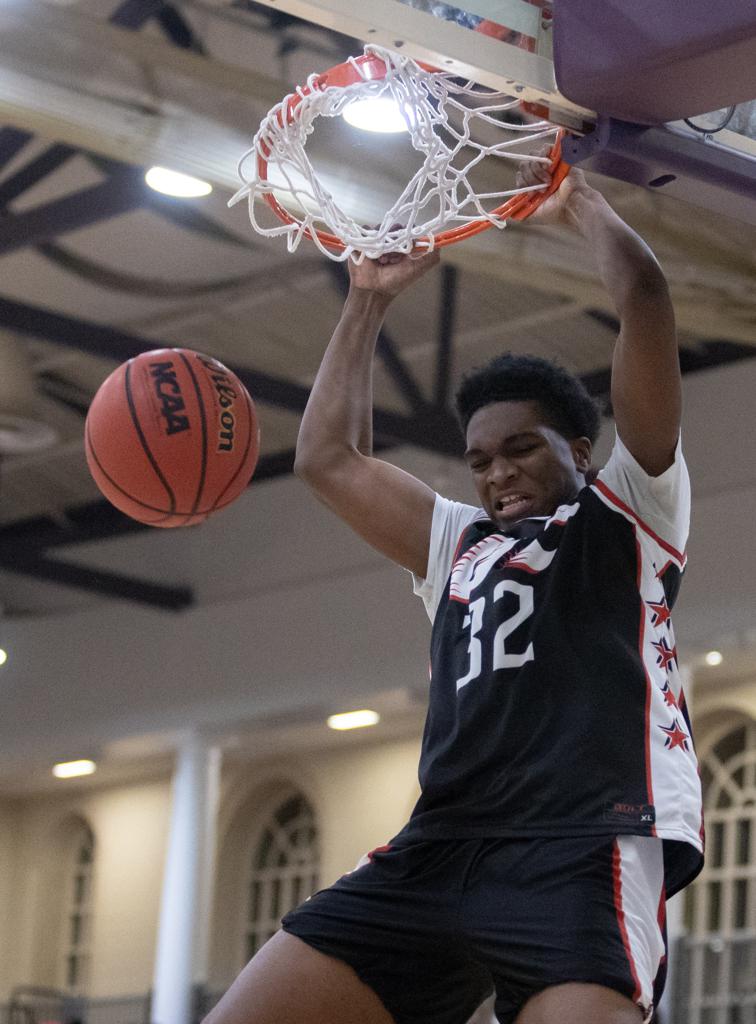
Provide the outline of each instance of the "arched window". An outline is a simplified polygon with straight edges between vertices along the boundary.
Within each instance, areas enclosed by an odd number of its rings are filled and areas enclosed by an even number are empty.
[[[247,858],[245,949],[247,959],[251,958],[257,951],[279,928],[281,917],[300,903],[319,887],[319,843],[314,810],[303,795],[295,794],[287,797],[277,804],[259,831]]]
[[[701,769],[707,837],[707,863],[697,881],[687,890],[685,906],[690,1004],[686,1020],[691,1024],[739,1024],[756,1018],[756,722],[748,721],[733,727],[722,736],[702,762]]]
[[[63,891],[63,960],[61,971],[63,987],[72,994],[80,995],[86,993],[90,963],[92,888],[95,845],[93,832],[81,821],[70,835],[66,848],[67,855],[66,872]]]

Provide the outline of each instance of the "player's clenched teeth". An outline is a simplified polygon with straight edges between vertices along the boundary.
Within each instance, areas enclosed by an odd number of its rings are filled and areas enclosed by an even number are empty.
[[[529,496],[519,493],[501,497],[495,501],[495,508],[497,512],[509,511],[516,505],[528,502],[530,500]]]

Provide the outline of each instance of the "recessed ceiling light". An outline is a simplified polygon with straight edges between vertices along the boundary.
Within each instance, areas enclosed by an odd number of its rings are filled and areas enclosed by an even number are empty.
[[[212,186],[206,182],[188,175],[158,166],[154,166],[145,173],[145,179],[148,185],[155,190],[164,194],[184,198],[200,197],[209,194],[212,190]]]
[[[53,775],[59,778],[69,778],[93,774],[97,768],[93,761],[84,759],[68,762],[57,763],[52,769]]]
[[[365,709],[355,711],[331,715],[327,720],[327,724],[331,729],[338,730],[346,730],[370,726],[377,724],[380,720],[380,716],[375,711]]]
[[[8,658],[7,652],[4,649],[0,648],[0,665],[4,665]]]
[[[405,115],[397,102],[389,97],[368,97],[362,99],[354,100],[345,107],[342,114],[343,118],[351,125],[362,130],[379,133],[397,133],[409,131]]]
[[[720,651],[712,650],[705,655],[705,660],[706,664],[713,667],[722,664],[723,660],[723,656]]]

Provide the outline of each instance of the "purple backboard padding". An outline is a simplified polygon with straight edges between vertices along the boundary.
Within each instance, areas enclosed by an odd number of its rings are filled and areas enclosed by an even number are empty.
[[[554,62],[557,87],[562,94],[575,103],[614,118],[643,124],[656,124],[688,117],[756,99],[756,0],[600,0],[558,0],[554,5]]]

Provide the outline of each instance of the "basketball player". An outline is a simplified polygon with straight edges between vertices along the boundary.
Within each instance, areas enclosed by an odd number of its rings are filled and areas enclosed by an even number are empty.
[[[299,437],[296,470],[322,500],[373,546],[411,572],[432,621],[432,683],[420,768],[422,794],[406,828],[355,870],[284,918],[283,929],[255,956],[205,1024],[463,1024],[493,991],[499,1024],[637,1024],[650,1018],[664,980],[664,899],[694,878],[702,861],[700,789],[669,617],[684,566],[690,494],[679,442],[681,390],[673,314],[665,279],[650,250],[575,169],[533,219],[574,229],[588,242],[622,323],[613,358],[611,394],[617,432],[612,456],[595,478],[590,450],[600,425],[596,408],[578,380],[542,359],[505,355],[465,379],[456,398],[479,508],[448,501],[411,476],[371,455],[371,366],[378,331],[391,300],[437,263],[436,253],[415,259],[392,255],[350,266],[351,290],[313,388]]]

